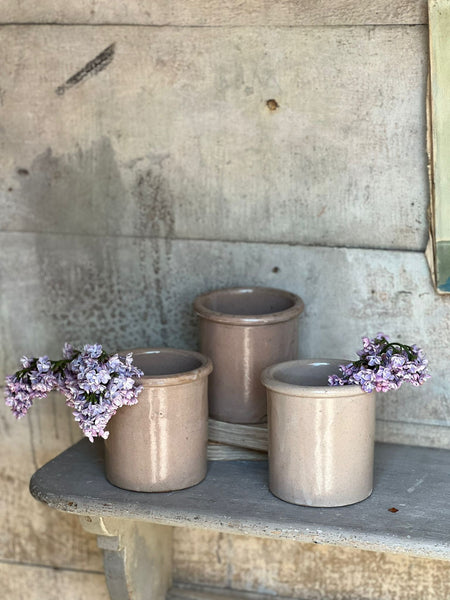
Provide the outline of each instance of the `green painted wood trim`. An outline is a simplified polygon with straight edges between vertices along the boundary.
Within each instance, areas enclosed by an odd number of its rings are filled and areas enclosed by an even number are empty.
[[[430,67],[430,85],[431,97],[430,101],[432,140],[432,162],[431,166],[432,180],[432,211],[433,218],[432,227],[436,285],[439,292],[450,293],[450,0],[429,0]]]

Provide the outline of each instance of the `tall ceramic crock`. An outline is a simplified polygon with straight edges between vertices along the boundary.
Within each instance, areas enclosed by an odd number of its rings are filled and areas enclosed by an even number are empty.
[[[194,308],[199,317],[201,352],[212,359],[214,367],[209,386],[209,412],[211,417],[218,420],[234,423],[259,423],[265,421],[267,412],[266,394],[260,380],[261,371],[272,363],[298,358],[298,318],[304,307],[301,297],[286,291],[272,288],[254,287],[220,289],[199,296],[195,299]]]
[[[267,389],[268,403],[269,450],[269,486],[272,493],[283,500],[300,505],[327,507],[349,505],[365,499],[371,494],[373,486],[373,469],[375,414],[375,393],[364,392],[359,385],[350,385],[334,387],[328,386],[328,375],[339,373],[338,366],[350,361],[317,359],[293,361],[274,365],[264,370],[261,380]]]
[[[172,491],[192,486],[198,483],[205,477],[207,468],[208,409],[207,398],[207,380],[212,368],[211,360],[199,353],[185,350],[165,348],[132,350],[134,363],[145,375],[138,380],[143,388],[136,405],[122,407],[110,421],[108,429],[110,433],[105,443],[105,466],[107,479],[116,486],[133,491],[152,492]]]

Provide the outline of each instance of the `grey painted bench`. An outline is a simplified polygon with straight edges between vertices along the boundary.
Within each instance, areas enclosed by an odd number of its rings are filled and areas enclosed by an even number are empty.
[[[160,600],[171,594],[173,598],[183,598],[182,590],[169,592],[171,584],[172,526],[180,526],[202,528],[260,537],[283,538],[305,542],[349,546],[369,550],[402,553],[418,556],[450,560],[450,451],[445,450],[388,444],[376,444],[375,485],[373,495],[363,502],[352,506],[324,509],[295,506],[275,498],[267,489],[267,461],[210,461],[206,479],[195,487],[176,492],[151,494],[126,491],[113,486],[104,478],[102,442],[92,444],[83,439],[37,471],[31,479],[30,490],[33,496],[53,508],[78,515],[84,528],[98,537],[98,546],[104,550],[105,573],[110,596],[114,600],[150,598]],[[185,597],[201,598],[200,592]]]

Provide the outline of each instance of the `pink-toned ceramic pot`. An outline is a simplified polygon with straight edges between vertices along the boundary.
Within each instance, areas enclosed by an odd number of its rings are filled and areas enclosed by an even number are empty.
[[[105,465],[107,479],[116,486],[133,491],[156,492],[177,490],[192,486],[200,482],[206,475],[207,463],[208,413],[207,386],[208,376],[212,369],[212,364],[210,359],[196,352],[166,348],[132,350],[133,363],[145,373],[138,381],[144,387],[136,405],[122,407],[111,420],[108,427],[110,434],[105,443]]]
[[[199,318],[201,352],[212,359],[214,368],[209,385],[209,412],[211,417],[218,420],[234,423],[259,423],[265,421],[267,412],[266,394],[260,380],[261,370],[274,363],[293,359],[298,357],[298,337],[299,317],[304,307],[301,298],[290,292],[272,288],[255,287],[219,289],[202,295],[195,299],[194,308]]]
[[[269,486],[272,493],[283,500],[300,505],[327,507],[349,505],[365,499],[371,494],[373,485],[374,438],[375,422],[375,393],[366,393],[357,384],[333,387],[328,386],[328,375],[339,374],[338,366],[350,362],[345,360],[326,360],[318,359],[293,361],[275,365],[265,369],[261,379],[267,389],[268,403],[269,450]]]

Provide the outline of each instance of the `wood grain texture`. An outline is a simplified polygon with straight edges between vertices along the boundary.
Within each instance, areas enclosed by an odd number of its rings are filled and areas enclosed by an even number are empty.
[[[27,419],[16,422],[7,407],[0,405],[0,484],[2,491],[0,498],[0,519],[2,523],[0,530],[0,561],[5,560],[13,562],[36,563],[57,568],[68,568],[101,572],[103,568],[101,554],[95,545],[95,539],[83,532],[76,520],[49,510],[33,500],[29,493],[29,479],[38,466],[42,465],[80,437],[73,427],[70,411],[59,398],[52,397],[41,401],[38,409],[32,411]]]
[[[2,597],[9,600],[84,600],[91,598],[97,600],[110,600],[106,587],[104,575],[100,573],[79,571],[75,570],[55,569],[40,566],[22,565],[0,562],[0,586]]]
[[[65,340],[77,343],[102,342],[108,350],[148,346],[197,347],[197,324],[191,305],[196,295],[218,287],[265,285],[289,290],[303,297],[306,309],[300,321],[300,356],[351,359],[360,345],[362,335],[384,331],[407,343],[419,343],[429,357],[433,378],[420,388],[403,386],[398,392],[379,394],[377,418],[418,426],[416,443],[420,443],[420,425],[441,427],[440,443],[449,447],[449,374],[445,349],[450,333],[448,315],[450,298],[437,296],[434,292],[425,259],[421,253],[256,244],[81,236],[3,233],[0,237],[3,252],[0,267],[1,319],[0,323],[3,345],[0,349],[0,370],[3,374],[15,371],[22,354],[58,356]],[[24,320],[34,326],[23,328]]]
[[[174,582],[218,586],[230,589],[270,594],[270,597],[292,597],[304,600],[333,600],[340,598],[347,600],[421,600],[447,600],[450,595],[450,564],[445,562],[397,555],[364,551],[313,544],[297,544],[291,541],[265,540],[230,534],[182,528],[174,528]]]
[[[211,441],[238,447],[251,449],[264,452],[267,452],[268,443],[267,434],[267,424],[249,425],[239,424],[223,422],[210,418],[208,426],[208,439]]]
[[[265,452],[256,451],[245,448],[232,445],[211,442],[208,443],[207,454],[208,460],[267,460],[267,453]]]
[[[177,584],[171,587],[167,596],[167,600],[268,600],[267,595],[239,590],[233,590],[221,588],[217,588],[213,586],[195,586],[188,584]],[[277,596],[270,595],[271,600],[279,600]]]
[[[448,423],[444,420],[441,424],[436,425],[428,424],[421,422],[405,422],[390,420],[386,420],[379,418],[376,423],[376,439],[381,442],[391,442],[409,445],[418,445],[430,447],[444,448],[450,450],[450,439]],[[447,414],[444,407],[443,415]]]
[[[257,241],[336,246],[423,250],[426,242],[428,193],[425,145],[425,92],[427,61],[427,27],[257,28],[195,28],[63,27],[5,27],[1,30],[0,52],[7,67],[2,73],[0,86],[4,133],[0,142],[3,159],[0,166],[0,228],[4,230],[154,237]],[[270,111],[267,100],[276,100],[279,108]]]
[[[334,0],[333,2],[308,0],[280,0],[262,3],[257,0],[247,0],[241,3],[234,0],[204,0],[193,2],[173,1],[169,3],[163,0],[149,2],[145,0],[129,0],[125,3],[112,3],[107,0],[85,0],[81,2],[67,3],[62,0],[42,0],[38,3],[19,3],[12,0],[4,0],[0,14],[0,22],[27,23],[90,23],[95,24],[120,23],[151,25],[204,26],[246,26],[251,25],[274,26],[328,25],[393,24],[420,24],[427,23],[426,0],[375,0],[365,3],[354,0]]]

